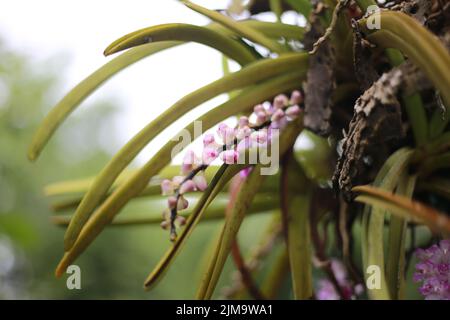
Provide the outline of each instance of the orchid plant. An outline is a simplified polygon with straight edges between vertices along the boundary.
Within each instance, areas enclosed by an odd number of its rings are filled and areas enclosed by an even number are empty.
[[[180,2],[213,21],[205,26],[182,24],[164,24],[135,31],[115,40],[103,53],[108,56],[124,51],[73,88],[48,114],[32,141],[28,155],[31,160],[36,160],[51,136],[81,102],[111,77],[132,64],[160,51],[190,42],[196,42],[222,52],[226,66],[231,59],[241,66],[237,72],[226,71],[223,77],[183,97],[146,126],[125,145],[96,176],[88,181],[64,182],[48,186],[45,191],[52,198],[54,211],[73,210],[70,215],[54,215],[54,223],[67,226],[64,242],[64,255],[56,270],[58,277],[81,255],[105,228],[111,225],[159,224],[170,231],[170,247],[145,281],[145,288],[150,289],[162,278],[198,223],[210,219],[225,220],[197,291],[198,299],[212,299],[227,257],[231,254],[238,273],[223,295],[228,298],[278,298],[283,277],[290,275],[292,295],[295,299],[405,299],[407,285],[421,281],[420,293],[427,299],[450,299],[450,250],[447,238],[450,232],[450,138],[448,108],[450,104],[450,3],[439,0],[378,1],[368,0],[254,0],[245,2],[233,0],[228,9],[216,11],[207,9],[189,1]],[[228,100],[198,117],[204,128],[214,130],[203,134],[203,150],[185,149],[181,166],[171,165],[178,139],[170,139],[141,169],[125,170],[130,163],[148,143],[184,114],[216,96],[228,93]],[[246,214],[273,214],[268,230],[249,258],[243,256],[236,236]],[[144,196],[155,202],[147,218],[138,219],[126,216],[125,204]],[[265,279],[261,281],[259,265],[274,245],[285,247]],[[262,174],[267,166],[260,152],[270,150],[280,156],[280,170],[273,175]],[[282,18],[287,10],[306,21],[304,25],[285,24]],[[278,22],[260,21],[258,13],[273,12]],[[299,139],[315,145],[309,153],[297,147]],[[194,123],[188,123],[181,133],[194,134]],[[215,205],[214,200],[222,195],[228,200],[226,205]],[[167,206],[157,209],[156,200],[165,199]],[[237,125],[233,127],[223,121],[235,117]],[[322,270],[323,278],[312,277],[315,269]],[[58,199],[82,193],[74,199]],[[414,277],[407,270],[415,270]]]

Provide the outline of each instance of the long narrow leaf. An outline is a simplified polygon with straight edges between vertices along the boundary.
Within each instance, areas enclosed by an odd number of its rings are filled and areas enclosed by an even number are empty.
[[[215,253],[210,262],[209,268],[202,282],[198,293],[197,294],[197,298],[202,300],[211,298],[218,280],[230,251],[233,242],[235,238],[246,213],[265,176],[260,174],[260,166],[256,166],[242,185],[231,214],[227,216],[225,224],[222,230],[222,234],[216,247]]]
[[[311,240],[309,219],[309,215],[311,196],[311,191],[308,185],[308,181],[302,169],[291,154],[286,156],[281,177],[281,206],[286,234],[286,242],[288,250],[294,299],[311,299],[313,294],[312,281]]]
[[[409,218],[415,221],[419,221],[427,226],[435,232],[439,232],[450,233],[450,220],[446,214],[440,212],[435,209],[428,206],[417,201],[412,200],[406,197],[392,194],[392,193],[368,186],[359,186],[354,188],[355,193],[356,192],[362,193],[363,195],[357,197],[356,201],[367,203],[371,205],[375,205],[382,207],[399,216],[405,218]]]
[[[375,265],[380,268],[380,280],[381,288],[369,289],[369,295],[374,299],[389,299],[389,292],[385,274],[384,243],[384,239],[383,235],[385,216],[385,210],[375,207],[370,211],[366,211],[364,221],[367,224],[362,226],[363,230],[363,241],[365,242],[362,247],[366,251],[362,253],[365,263],[364,267],[367,271],[368,266]],[[398,178],[406,168],[413,154],[411,150],[404,148],[393,154],[380,171],[374,184],[386,190],[393,190],[397,184]]]
[[[388,247],[388,256],[386,266],[386,276],[390,291],[391,299],[403,299],[404,295],[405,250],[406,234],[406,228],[407,220],[392,214],[390,220]],[[417,177],[415,176],[410,176],[406,177],[402,177],[397,188],[396,193],[411,198],[413,194]]]
[[[151,209],[151,212],[145,213],[139,213],[133,212],[129,213],[127,209],[113,220],[111,224],[113,226],[128,226],[146,224],[152,224],[156,225],[161,223],[161,213],[167,206],[167,198],[153,197],[144,203]],[[265,214],[278,207],[278,200],[276,196],[269,193],[258,193],[255,198],[247,214]],[[224,212],[229,194],[222,192],[211,205],[208,209],[205,215],[204,220],[208,221],[213,220],[219,220],[224,218]],[[62,226],[68,226],[72,215],[53,215],[50,220],[55,224]],[[179,215],[187,217],[193,212],[192,208],[189,208],[180,212]],[[199,201],[199,194],[195,193],[189,200],[190,202],[195,203]]]
[[[195,4],[189,1],[183,0],[182,2],[189,8],[206,16],[212,20],[225,26],[239,34],[243,37],[249,40],[259,44],[276,53],[281,53],[287,51],[284,47],[275,41],[268,38],[263,34],[255,30],[248,26],[238,24],[237,22],[228,17],[223,15],[218,12],[210,10]]]
[[[149,43],[164,41],[188,41],[200,43],[218,50],[240,64],[245,65],[253,61],[257,58],[245,46],[231,38],[223,35],[219,32],[208,28],[187,24],[177,24],[176,23],[159,25],[139,30],[126,35],[115,41],[106,48],[104,52],[106,56],[137,46]]]

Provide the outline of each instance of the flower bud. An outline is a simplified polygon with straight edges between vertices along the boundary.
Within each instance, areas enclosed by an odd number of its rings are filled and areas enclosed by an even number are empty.
[[[160,225],[162,229],[167,230],[168,230],[169,226],[170,226],[170,222],[166,220],[164,221],[162,221]]]
[[[300,107],[298,105],[294,105],[288,108],[287,108],[285,113],[288,117],[288,118],[292,120],[296,118],[300,115],[301,111]]]
[[[177,211],[178,210],[183,210],[187,208],[189,204],[189,202],[182,196],[181,195],[178,201]]]
[[[180,215],[177,215],[176,220],[175,218],[175,223],[180,227],[185,225],[186,223],[186,218]]]
[[[172,196],[167,199],[168,205],[168,206],[170,209],[174,209],[176,207],[177,199],[175,196]]]
[[[232,143],[235,137],[235,129],[230,127],[224,123],[221,123],[219,126],[218,130],[218,134],[224,143],[224,144],[228,144],[227,145]]]
[[[279,95],[278,95],[274,98],[273,105],[275,109],[279,109],[284,107],[287,106],[289,101],[288,100],[287,96],[283,94]]]
[[[259,126],[263,124],[267,121],[267,114],[262,112],[257,112],[259,113],[255,113],[256,117],[256,121],[255,125]]]
[[[266,111],[266,110],[262,104],[259,104],[253,107],[255,108],[253,109],[255,114],[259,113],[260,112],[265,113]]]
[[[291,105],[301,104],[303,101],[303,97],[302,93],[298,90],[296,90],[291,93],[290,102]]]

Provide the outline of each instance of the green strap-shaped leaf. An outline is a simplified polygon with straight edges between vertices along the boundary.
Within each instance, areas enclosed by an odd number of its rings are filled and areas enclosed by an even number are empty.
[[[312,9],[312,6],[310,1],[308,0],[286,0],[287,3],[295,10],[300,13],[306,18],[308,19],[309,16]]]
[[[376,188],[369,186],[359,186],[354,188],[354,192],[363,193],[354,200],[369,204],[373,206],[378,206],[400,217],[412,220],[427,225],[433,232],[442,233],[447,237],[450,233],[450,218],[445,214],[433,208],[404,196],[396,195],[378,188]]]
[[[44,189],[44,194],[48,197],[54,197],[76,195],[83,194],[87,192],[95,181],[96,176],[92,176],[87,178],[76,179],[65,181],[61,181],[49,184]],[[164,168],[154,179],[156,181],[151,181],[150,185],[160,185],[161,180],[164,179],[171,178],[179,173],[181,169],[181,165],[172,165]],[[114,183],[113,188],[125,181],[135,173],[138,169],[123,170]],[[216,166],[211,166],[206,177],[210,181],[218,167]]]
[[[298,300],[309,299],[313,296],[312,280],[311,241],[309,217],[311,194],[311,190],[308,185],[308,181],[302,169],[293,156],[288,155],[282,169],[281,182],[281,205],[284,223],[284,228],[286,232],[286,242],[288,250],[294,298]]]
[[[243,183],[231,213],[226,219],[219,242],[217,244],[215,252],[210,262],[209,267],[201,283],[199,291],[197,295],[197,299],[210,299],[212,295],[226,260],[229,254],[233,242],[236,236],[245,215],[257,192],[265,177],[260,174],[260,166],[258,165],[253,168],[251,173]]]
[[[61,276],[67,267],[82,253],[104,228],[108,224],[109,224],[131,198],[132,198],[143,191],[152,177],[158,174],[171,160],[173,148],[179,144],[176,140],[181,134],[178,134],[170,141],[147,163],[103,202],[83,227],[78,238],[70,250],[66,252],[56,271],[56,276]],[[244,90],[240,95],[230,100],[210,111],[197,120],[202,122],[203,129],[207,130],[221,121],[233,115],[250,109],[255,105],[272,97],[279,93],[296,89],[304,78],[304,72],[300,70],[300,73],[292,73],[277,77],[264,83],[249,89]],[[194,137],[194,123],[192,123],[184,129],[182,133],[187,132]]]
[[[283,8],[282,5],[281,0],[269,0],[270,8],[271,11],[276,15],[277,19],[277,21],[281,21],[281,16],[283,12]]]
[[[139,30],[126,35],[115,41],[106,48],[104,52],[106,56],[137,46],[153,42],[168,41],[188,41],[197,42],[211,47],[216,49],[242,65],[245,65],[255,60],[257,57],[243,45],[239,42],[217,31],[204,27],[187,24],[179,24],[174,23],[159,25]]]
[[[405,261],[406,224],[408,220],[391,214],[389,228],[388,251],[388,255],[386,265],[386,276],[389,287],[391,299],[404,299],[404,283]],[[417,176],[408,176],[404,175],[399,182],[395,193],[411,198],[413,194],[417,178]]]
[[[276,22],[269,22],[249,19],[236,22],[239,24],[256,30],[270,38],[283,38],[295,40],[303,40],[305,32],[305,28],[294,25]],[[225,33],[229,33],[234,35],[238,35],[237,33],[227,28],[220,25],[214,25],[214,28],[220,26],[220,30]]]
[[[374,206],[371,211],[365,209],[362,230],[363,230],[362,239],[363,258],[364,266],[364,274],[367,280],[368,275],[366,272],[369,266],[376,266],[379,268],[381,277],[380,282],[381,288],[368,289],[369,296],[373,299],[389,299],[390,296],[385,274],[384,243],[383,233],[385,216],[385,209]],[[398,181],[398,177],[406,170],[408,164],[414,152],[407,148],[403,148],[396,152],[388,159],[375,180],[373,184],[383,189],[392,191],[395,187]]]
[[[69,193],[69,196],[63,194],[63,197],[59,196],[55,199],[51,199],[51,209],[56,213],[69,210],[75,210],[80,203],[84,195],[83,193],[75,195],[75,196]],[[180,174],[179,168],[177,171],[168,170],[173,174],[163,175],[159,172],[158,179],[152,179],[147,187],[139,194],[132,198],[147,198],[161,195],[161,182],[160,178],[171,178]],[[278,192],[278,184],[275,183],[277,176],[270,176],[261,188],[261,192],[277,194]],[[205,173],[206,180],[210,182],[212,178],[217,170],[217,166],[211,166]],[[105,196],[103,200],[113,192],[119,184],[112,187]],[[173,166],[168,166],[162,170],[163,174],[167,168],[173,169]],[[87,189],[83,189],[84,193]],[[128,178],[132,176],[129,174]]]
[[[125,168],[150,141],[180,117],[200,104],[222,93],[247,86],[283,73],[293,68],[305,72],[307,64],[307,54],[294,54],[290,53],[276,59],[268,59],[256,62],[245,67],[239,71],[228,75],[210,84],[195,91],[184,97],[173,105],[145,127],[126,144],[111,160],[99,174],[93,183],[90,189],[83,199],[74,216],[65,235],[65,247],[66,251],[70,249],[78,236],[82,227],[90,216],[93,211],[104,197],[118,176]]]
[[[188,7],[193,10],[204,15],[212,20],[225,26],[232,30],[241,36],[249,40],[259,44],[265,47],[271,51],[275,53],[279,53],[286,52],[286,48],[277,42],[267,37],[263,34],[252,28],[238,23],[232,19],[215,11],[210,10],[195,4],[189,1],[181,1]]]
[[[161,224],[161,213],[167,206],[167,197],[157,197],[153,196],[146,201],[145,204],[148,208],[151,208],[151,212],[143,212],[139,213],[135,211],[131,212],[126,208],[112,221],[111,225],[116,226],[125,226],[147,224]],[[278,207],[278,198],[274,194],[263,192],[260,190],[250,208],[247,214],[265,214]],[[229,194],[223,191],[210,206],[203,220],[219,220],[224,218],[224,212]],[[72,215],[54,215],[51,219],[52,223],[62,226],[68,226]],[[189,198],[190,203],[196,203],[201,195],[200,193],[194,193]],[[178,213],[180,215],[188,217],[192,212],[192,208],[189,208]]]

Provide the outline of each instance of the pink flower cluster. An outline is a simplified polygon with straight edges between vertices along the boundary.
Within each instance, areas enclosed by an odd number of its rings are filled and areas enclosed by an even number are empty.
[[[342,298],[347,300],[354,299],[357,295],[361,295],[363,292],[363,286],[360,284],[353,286],[351,282],[348,278],[347,272],[343,263],[337,260],[331,260],[331,268],[334,274],[336,280],[339,285],[343,297],[340,296],[335,287],[331,281],[327,279],[322,279],[318,281],[318,289],[316,292],[316,298],[319,300],[338,300]]]
[[[414,281],[423,283],[419,290],[422,295],[424,295],[426,300],[450,300],[450,239],[445,240],[441,240],[439,245],[436,244],[427,249],[416,249],[416,255],[420,262],[416,264],[416,271],[413,276]]]
[[[299,105],[304,100],[300,91],[293,91],[290,98],[283,94],[276,96],[272,103],[267,103],[256,105],[250,117],[240,116],[237,127],[233,128],[224,123],[218,125],[217,136],[209,132],[203,136],[203,150],[200,157],[191,150],[188,150],[183,159],[180,176],[175,176],[172,180],[166,179],[161,182],[162,195],[168,195],[168,207],[164,212],[161,226],[166,229],[170,226],[172,238],[176,236],[174,223],[176,220],[178,225],[182,225],[186,222],[183,217],[177,215],[177,212],[186,209],[189,205],[188,200],[183,196],[187,193],[195,191],[204,191],[207,187],[207,182],[202,172],[215,160],[219,158],[226,164],[234,164],[238,163],[240,152],[253,147],[267,145],[272,139],[275,133],[282,129],[291,121],[298,117],[301,112]]]

